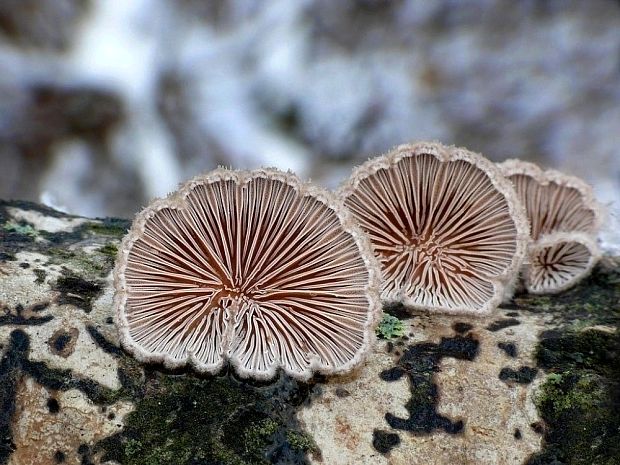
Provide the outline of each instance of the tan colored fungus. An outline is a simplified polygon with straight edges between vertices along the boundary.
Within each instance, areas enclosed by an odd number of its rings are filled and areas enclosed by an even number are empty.
[[[166,199],[155,201],[138,215],[129,233],[123,241],[114,275],[116,319],[123,345],[141,361],[162,362],[168,367],[177,367],[190,363],[197,371],[215,373],[228,359],[242,377],[271,378],[279,367],[295,378],[306,379],[316,371],[328,374],[345,372],[359,364],[371,343],[375,321],[380,311],[378,292],[380,274],[369,244],[339,201],[322,189],[301,181],[292,174],[270,169],[239,171],[220,169],[188,182]]]
[[[596,238],[601,222],[601,209],[594,196],[592,188],[579,178],[566,175],[554,170],[543,170],[534,164],[517,160],[508,160],[498,165],[501,171],[514,185],[517,194],[525,207],[531,226],[531,240],[524,272],[525,284],[528,291],[539,294],[554,293],[567,289],[589,274],[600,256],[596,243]]]
[[[600,257],[598,247],[591,237],[582,233],[570,233],[560,232],[543,236],[540,240],[533,242],[528,251],[528,265],[524,274],[525,284],[528,292],[535,294],[547,294],[560,292],[571,287],[587,276]]]
[[[419,143],[398,147],[387,154],[369,161],[357,169],[338,193],[370,238],[375,254],[381,262],[383,274],[382,298],[387,301],[401,301],[412,308],[449,313],[488,314],[501,302],[506,286],[511,284],[524,256],[529,232],[525,214],[510,183],[503,177],[494,164],[479,155],[460,148],[444,146],[438,143]]]

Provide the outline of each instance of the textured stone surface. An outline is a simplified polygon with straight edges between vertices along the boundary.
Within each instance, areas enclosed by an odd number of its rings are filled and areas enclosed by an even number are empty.
[[[385,309],[404,324],[405,334],[390,341],[378,340],[365,366],[345,377],[326,379],[318,377],[305,384],[281,377],[269,384],[240,381],[227,372],[215,377],[198,377],[186,371],[173,372],[140,365],[121,351],[111,318],[112,300],[111,274],[117,245],[129,224],[126,220],[73,218],[35,204],[1,202],[0,211],[0,464],[119,463],[132,465],[309,463],[324,464],[458,464],[487,465],[620,464],[620,339],[617,329],[620,313],[620,267],[616,259],[606,258],[591,277],[577,288],[554,297],[533,297],[521,294],[490,318],[477,319],[409,314],[397,306]]]

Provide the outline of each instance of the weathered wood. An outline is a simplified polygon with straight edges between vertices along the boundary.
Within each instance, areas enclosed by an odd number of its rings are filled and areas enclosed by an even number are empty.
[[[143,367],[120,349],[111,314],[112,289],[111,275],[118,243],[131,222],[126,220],[77,218],[32,203],[0,201],[0,464],[20,465],[65,463],[196,464],[322,463],[327,464],[620,464],[620,337],[617,330],[620,317],[620,266],[618,260],[606,257],[590,278],[573,290],[549,298],[520,295],[490,318],[479,319],[409,314],[402,308],[385,309],[404,323],[404,335],[389,341],[379,339],[367,363],[353,374],[333,379],[316,378],[305,384],[280,376],[274,383],[260,384],[239,380],[227,372],[215,377],[199,377],[190,372],[168,372],[156,366]]]

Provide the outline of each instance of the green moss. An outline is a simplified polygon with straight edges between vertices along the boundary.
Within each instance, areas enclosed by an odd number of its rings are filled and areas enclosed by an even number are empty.
[[[86,223],[82,226],[83,230],[88,231],[98,235],[111,236],[122,238],[126,233],[131,224],[131,221],[117,218],[105,218],[97,222],[90,222]]]
[[[114,265],[114,260],[109,258],[109,255],[104,253],[88,253],[81,251],[76,251],[58,247],[51,247],[45,252],[48,257],[48,264],[60,265],[88,279],[95,279],[104,277],[110,272]]]
[[[578,330],[591,326],[606,324],[616,325],[620,318],[620,268],[609,265],[601,265],[594,269],[592,275],[570,290],[554,296],[539,296],[527,294],[520,294],[515,297],[514,302],[517,308],[523,312],[544,313],[553,318],[553,323],[569,329]]]
[[[294,431],[287,431],[286,438],[291,447],[296,450],[304,452],[315,453],[318,451],[318,447],[312,437],[306,433]]]
[[[97,446],[104,451],[104,460],[115,460],[126,465],[183,465],[200,464],[265,465],[272,462],[276,457],[287,456],[291,463],[305,464],[304,453],[311,449],[311,440],[295,427],[289,395],[294,395],[294,382],[285,379],[266,387],[254,386],[226,377],[202,379],[191,376],[147,372],[144,389],[137,393],[136,409],[126,417],[124,430],[114,438],[105,440]]]
[[[115,244],[111,243],[108,242],[107,244],[98,249],[98,252],[107,256],[108,257],[112,258],[114,260],[116,257],[118,252],[118,248]]]
[[[37,231],[31,225],[25,224],[21,224],[9,221],[3,225],[3,229],[6,231],[25,235],[31,237],[37,237]]]
[[[405,333],[405,327],[401,320],[389,314],[385,313],[376,329],[376,333],[378,337],[389,340],[397,338],[403,336]]]
[[[572,465],[620,465],[620,357],[620,334],[608,333],[591,329],[579,332],[569,330],[544,333],[536,354],[539,365],[550,372],[535,398],[537,408],[546,425],[544,450],[530,458],[527,465],[539,465],[557,463]]]

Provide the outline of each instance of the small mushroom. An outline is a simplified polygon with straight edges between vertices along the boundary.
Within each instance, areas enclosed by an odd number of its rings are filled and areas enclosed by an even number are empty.
[[[381,310],[378,294],[380,273],[369,243],[340,202],[323,189],[301,181],[292,174],[270,169],[239,171],[220,169],[188,182],[166,199],[155,201],[137,216],[128,235],[123,240],[114,274],[116,290],[115,300],[116,320],[124,347],[143,362],[161,362],[172,368],[190,364],[201,372],[216,373],[228,359],[241,376],[267,379],[273,377],[279,367],[294,378],[307,379],[316,371],[328,374],[345,372],[360,363],[372,341],[376,319]]]
[[[600,257],[600,252],[595,242],[588,235],[581,233],[570,233],[560,232],[546,235],[532,244],[528,250],[528,261],[529,265],[526,269],[524,275],[525,285],[528,292],[535,294],[547,294],[558,293],[571,287],[587,276]]]
[[[569,176],[554,170],[543,170],[535,164],[518,160],[508,160],[498,165],[503,174],[513,183],[516,192],[525,207],[531,227],[531,238],[535,241],[544,235],[557,232],[581,232],[594,236],[598,233],[601,219],[600,207],[595,198],[592,188],[586,183],[577,177]]]
[[[383,275],[382,300],[399,301],[415,309],[458,314],[488,314],[499,304],[523,260],[529,233],[525,214],[510,183],[505,180],[495,165],[481,156],[463,149],[444,146],[438,143],[419,143],[398,147],[387,154],[369,161],[357,168],[338,193],[370,238],[374,251],[382,266]]]
[[[525,287],[530,292],[538,294],[556,293],[570,288],[589,273],[600,257],[600,253],[596,244],[596,238],[601,222],[601,210],[591,187],[579,178],[566,175],[554,170],[543,170],[534,164],[517,160],[508,160],[498,165],[502,173],[513,183],[518,196],[525,207],[531,227],[531,236],[527,259],[524,268]]]

